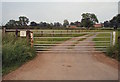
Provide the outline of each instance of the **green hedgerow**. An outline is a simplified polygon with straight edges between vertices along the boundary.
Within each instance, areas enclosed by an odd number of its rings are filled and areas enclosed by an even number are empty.
[[[27,40],[26,38],[22,38],[18,37],[19,38],[13,37],[15,36],[11,34],[7,34],[3,37],[3,41],[2,44],[3,42],[2,47],[2,61],[3,75],[9,72],[9,68],[10,70],[16,66],[17,66],[17,67],[21,65],[25,62],[35,57],[36,55],[35,56],[35,52],[34,48],[31,48],[30,44]]]

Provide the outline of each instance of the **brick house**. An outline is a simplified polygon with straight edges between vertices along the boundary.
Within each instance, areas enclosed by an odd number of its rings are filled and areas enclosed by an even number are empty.
[[[94,27],[97,28],[103,27],[103,24],[95,24]]]

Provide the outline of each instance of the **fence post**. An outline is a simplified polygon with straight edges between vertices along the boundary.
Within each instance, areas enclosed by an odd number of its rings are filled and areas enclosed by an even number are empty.
[[[62,30],[61,32],[61,37],[62,35]]]
[[[52,34],[53,36],[54,38],[54,29]]]
[[[31,42],[31,47],[33,47],[33,32],[30,32]]]
[[[43,36],[43,31],[41,31],[41,36]]]
[[[110,35],[111,33],[110,40],[110,46],[112,46],[113,41],[112,43],[113,39],[113,33],[111,31]]]
[[[115,41],[116,33],[117,32],[113,31],[113,47],[115,45]]]
[[[3,34],[3,36],[4,36],[6,32],[6,28],[3,28],[3,32],[2,30]]]
[[[26,37],[29,42],[30,39],[30,30],[27,30],[26,33]]]
[[[16,29],[16,30],[15,34],[17,39],[18,36],[18,29]]]

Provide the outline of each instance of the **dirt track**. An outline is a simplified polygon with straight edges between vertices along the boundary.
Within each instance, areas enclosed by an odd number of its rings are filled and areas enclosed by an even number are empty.
[[[75,46],[68,47],[63,47],[63,45],[68,44],[73,44],[75,43],[70,41],[76,41],[80,38],[74,38],[70,40],[58,45],[59,46],[53,46],[55,47],[51,48],[53,52],[48,53],[49,52],[43,53],[38,53],[37,57],[31,61],[29,62],[28,62],[16,70],[3,77],[4,80],[117,80],[118,78],[118,73],[117,66],[118,66],[116,61],[109,58],[103,55],[105,54],[101,53],[95,52],[97,53],[89,52],[81,52],[82,49],[82,51],[89,50],[93,51],[96,50],[92,47],[93,48],[80,47],[80,45],[88,46],[90,45],[94,45],[94,43],[85,43],[84,41],[92,41],[92,38],[88,38],[83,41],[84,42],[80,42],[76,44],[75,45]],[[67,50],[63,52],[60,50],[58,52],[54,52],[56,49],[68,49],[72,51],[67,51]],[[78,51],[75,51],[76,50]]]

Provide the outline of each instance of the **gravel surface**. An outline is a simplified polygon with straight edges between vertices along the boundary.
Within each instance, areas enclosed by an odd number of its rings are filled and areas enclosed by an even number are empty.
[[[103,53],[97,52],[91,52],[96,50],[95,49],[94,47],[89,48],[87,47],[81,47],[81,45],[88,46],[94,46],[94,43],[92,42],[91,43],[85,42],[83,41],[92,41],[92,39],[95,36],[91,36],[91,38],[88,38],[81,42],[78,42],[79,38],[73,38],[58,45],[51,48],[52,49],[51,51],[53,52],[48,52],[38,53],[37,57],[32,60],[31,61],[26,63],[16,70],[3,77],[3,80],[117,80],[118,78],[118,71],[117,66],[118,68],[118,62],[110,58],[106,57]],[[71,44],[73,46],[66,46],[64,47],[62,46],[67,44]],[[86,51],[90,50],[90,52],[83,52],[81,51]],[[70,41],[74,41],[73,40],[77,42],[75,43]],[[65,49],[64,52],[61,50]],[[59,51],[56,51],[57,50]]]

